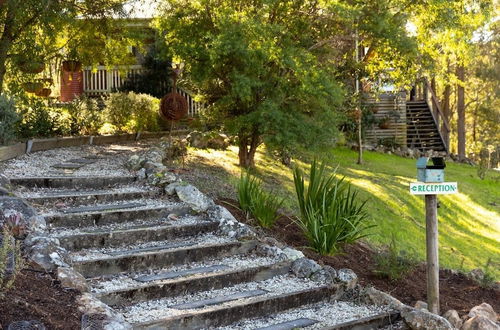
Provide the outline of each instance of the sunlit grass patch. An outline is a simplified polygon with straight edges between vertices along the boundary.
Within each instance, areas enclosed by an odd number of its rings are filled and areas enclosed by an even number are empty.
[[[315,157],[329,161],[327,173],[331,173],[338,165],[337,173],[359,190],[359,196],[362,200],[367,199],[367,210],[371,217],[371,223],[378,225],[370,230],[371,234],[366,240],[375,245],[389,245],[393,233],[397,233],[399,248],[406,250],[414,250],[420,261],[425,259],[425,224],[424,197],[409,194],[409,183],[416,181],[416,160],[372,152],[364,152],[365,164],[356,165],[357,153],[345,148],[334,148],[318,153],[303,151],[293,165],[301,168],[304,172],[308,172],[312,161]],[[445,172],[445,181],[458,181],[459,193],[454,195],[444,195],[439,197],[440,262],[442,267],[467,270],[479,267],[483,269],[489,258],[492,257],[492,265],[499,265],[500,258],[500,171],[488,171],[484,180],[477,177],[477,168],[467,165],[448,163]],[[261,147],[257,152],[256,173],[264,182],[264,186],[285,199],[284,208],[294,215],[298,213],[291,168],[284,166]],[[191,156],[198,163],[193,166],[207,166],[213,168],[213,173],[229,184],[235,185],[240,175],[236,146],[224,151],[190,149]],[[497,281],[500,277],[500,267],[489,267]]]

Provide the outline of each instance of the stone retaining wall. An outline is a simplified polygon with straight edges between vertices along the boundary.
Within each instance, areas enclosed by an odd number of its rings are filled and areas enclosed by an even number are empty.
[[[28,153],[52,149],[56,148],[89,145],[109,144],[111,143],[131,141],[142,139],[159,138],[163,136],[168,136],[171,132],[166,131],[162,132],[142,132],[134,134],[107,135],[103,136],[88,136],[66,137],[43,139],[32,139],[25,142],[18,143],[13,145],[0,147],[0,161],[8,160],[22,155]],[[174,135],[179,135],[188,133],[188,130],[178,130],[171,133]]]

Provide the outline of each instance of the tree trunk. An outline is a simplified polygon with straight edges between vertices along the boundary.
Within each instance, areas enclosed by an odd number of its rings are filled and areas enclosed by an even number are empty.
[[[5,20],[3,32],[0,38],[0,95],[3,91],[3,85],[5,77],[6,71],[6,63],[9,51],[12,45],[13,39],[13,29],[15,18],[14,14],[13,1],[9,1],[7,4],[7,13],[5,17]]]
[[[5,77],[6,71],[6,63],[8,55],[8,52],[10,48],[10,44],[9,40],[4,40],[2,39],[4,38],[0,39],[0,94],[2,94],[3,90],[3,85]]]
[[[238,154],[239,158],[239,163],[240,167],[247,168],[251,168],[255,167],[255,163],[254,158],[256,150],[260,143],[260,137],[255,129],[251,135],[240,132],[239,137],[238,135],[239,141],[239,150]]]
[[[472,128],[472,133],[473,141],[476,142],[477,140],[476,127],[477,129],[477,111],[474,112]]]
[[[450,123],[450,100],[451,88],[449,84],[446,84],[445,88],[444,88],[442,105],[443,117],[443,122],[445,122],[449,125]],[[446,145],[447,145],[449,149],[449,132],[446,128],[445,124],[443,123],[441,126],[441,132]]]
[[[465,124],[465,91],[464,87],[465,77],[465,70],[463,65],[458,65],[456,71],[457,77],[459,81],[457,85],[457,127],[458,149],[458,155],[459,161],[464,161],[466,157],[465,150],[466,139]]]
[[[358,118],[357,121],[357,133],[358,153],[358,157],[357,164],[363,164],[363,153],[362,134],[362,113],[360,109],[356,109],[356,110]]]

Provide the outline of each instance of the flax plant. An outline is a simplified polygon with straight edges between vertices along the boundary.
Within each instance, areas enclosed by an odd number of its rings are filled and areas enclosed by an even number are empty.
[[[332,255],[338,252],[342,244],[351,243],[367,235],[367,230],[374,226],[367,224],[369,217],[364,208],[367,201],[360,202],[356,191],[352,190],[350,184],[344,181],[344,178],[337,179],[335,173],[327,176],[325,172],[325,162],[320,165],[315,160],[310,168],[309,183],[306,187],[303,171],[298,168],[294,169],[294,181],[299,205],[300,213],[298,224],[303,231],[312,249],[323,255]]]
[[[278,211],[284,201],[273,194],[266,192],[262,187],[262,182],[254,176],[247,172],[242,172],[240,179],[237,186],[238,194],[238,199],[241,209],[246,213],[247,217],[251,215],[256,219],[260,226],[270,229],[279,217]]]

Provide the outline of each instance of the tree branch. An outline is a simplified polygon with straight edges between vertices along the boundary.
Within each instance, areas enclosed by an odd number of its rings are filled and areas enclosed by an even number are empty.
[[[49,8],[52,1],[53,0],[48,0],[46,6],[42,8],[35,12],[35,14],[22,24],[21,25],[19,29],[14,33],[13,32],[12,40],[13,40],[17,39],[24,30],[32,25],[41,15],[44,12]]]

